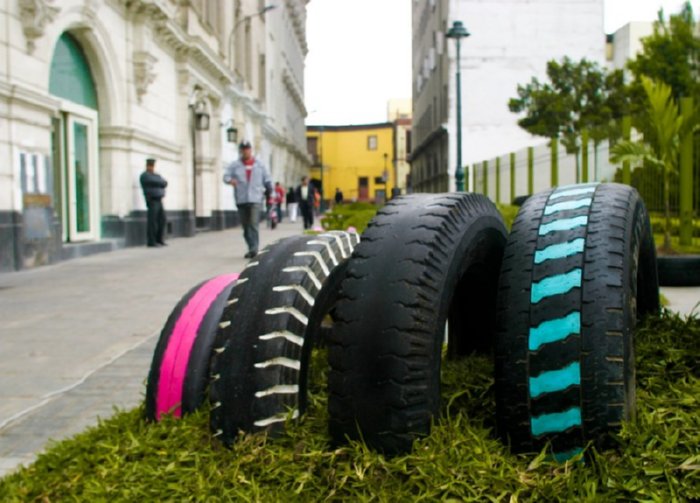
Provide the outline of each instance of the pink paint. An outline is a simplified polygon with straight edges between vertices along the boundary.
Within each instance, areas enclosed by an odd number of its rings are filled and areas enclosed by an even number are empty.
[[[181,417],[181,407],[184,382],[191,352],[200,326],[210,307],[217,297],[230,283],[238,278],[239,274],[235,273],[215,277],[203,284],[190,299],[177,320],[161,362],[156,400],[156,419],[159,420],[163,414],[172,413],[177,417]]]

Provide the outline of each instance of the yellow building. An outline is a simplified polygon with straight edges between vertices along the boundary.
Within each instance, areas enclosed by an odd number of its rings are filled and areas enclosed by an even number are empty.
[[[345,202],[359,201],[383,203],[390,196],[395,185],[396,173],[396,160],[395,123],[388,122],[375,124],[336,126],[307,126],[307,140],[308,152],[312,159],[311,176],[312,182],[321,187],[326,208],[333,200],[337,188],[341,190]]]

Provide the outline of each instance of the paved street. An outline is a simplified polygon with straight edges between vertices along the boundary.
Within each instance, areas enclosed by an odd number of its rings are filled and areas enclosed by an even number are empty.
[[[193,238],[173,239],[166,248],[131,248],[64,262],[56,265],[15,273],[0,274],[0,476],[14,469],[17,465],[31,462],[50,440],[70,436],[96,423],[96,417],[110,417],[114,406],[125,408],[133,407],[143,399],[144,385],[157,337],[167,317],[180,298],[194,285],[213,276],[242,270],[246,251],[239,228],[222,232],[202,233]],[[700,288],[662,289],[673,308],[688,314],[700,299]],[[261,240],[263,245],[284,237],[301,233],[302,224],[285,222],[273,231],[261,226]]]
[[[241,271],[247,261],[242,257],[246,251],[241,228],[219,232],[200,233],[196,237],[173,239],[163,248],[130,248],[63,262],[55,265],[14,273],[0,274],[0,472],[0,476],[22,463],[30,462],[49,440],[70,436],[97,422],[95,418],[111,416],[114,407],[131,407],[142,401],[152,352],[163,324],[178,301],[189,289],[201,281],[220,274]],[[302,222],[284,222],[273,231],[261,224],[261,247],[280,238],[302,233]]]

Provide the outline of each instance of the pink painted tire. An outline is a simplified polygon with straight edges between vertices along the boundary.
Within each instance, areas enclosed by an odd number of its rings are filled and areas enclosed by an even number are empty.
[[[206,389],[209,383],[209,365],[212,348],[219,322],[231,291],[239,275],[235,273],[214,277],[199,284],[186,293],[175,307],[168,318],[156,346],[147,382],[146,397],[146,419],[157,422],[165,414],[171,414],[176,417],[180,417],[197,409],[206,398]]]

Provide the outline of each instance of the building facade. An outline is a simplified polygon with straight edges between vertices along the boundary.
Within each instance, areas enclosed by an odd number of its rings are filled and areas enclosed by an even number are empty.
[[[147,157],[157,158],[156,170],[169,181],[165,201],[169,236],[193,236],[198,228],[217,230],[237,224],[232,189],[222,183],[222,168],[237,157],[236,140],[251,140],[257,157],[270,167],[274,179],[288,184],[309,168],[304,136],[303,69],[306,52],[306,0],[288,0],[270,7],[257,0],[212,1],[140,0],[8,0],[0,8],[0,48],[0,193],[0,271],[10,271],[55,262],[69,257],[117,247],[145,244],[145,205],[138,181]]]
[[[603,0],[497,0],[486,2],[475,0],[413,0],[413,150],[411,156],[411,177],[414,190],[431,192],[455,190],[456,150],[456,49],[454,41],[446,39],[445,35],[455,20],[462,21],[470,33],[469,37],[461,40],[461,57],[459,62],[461,73],[462,164],[465,168],[466,189],[473,178],[469,167],[472,163],[545,141],[531,136],[517,125],[517,117],[508,110],[508,99],[517,95],[517,85],[527,83],[534,77],[541,79],[546,76],[546,62],[568,56],[576,60],[584,58],[603,64],[605,60],[605,39],[603,27]]]
[[[314,184],[322,189],[324,205],[328,206],[333,199],[336,188],[341,190],[346,202],[362,201],[382,204],[391,196],[395,183],[394,163],[396,159],[395,124],[391,122],[373,124],[333,126],[307,126],[307,141],[308,151],[312,161],[311,177]]]

